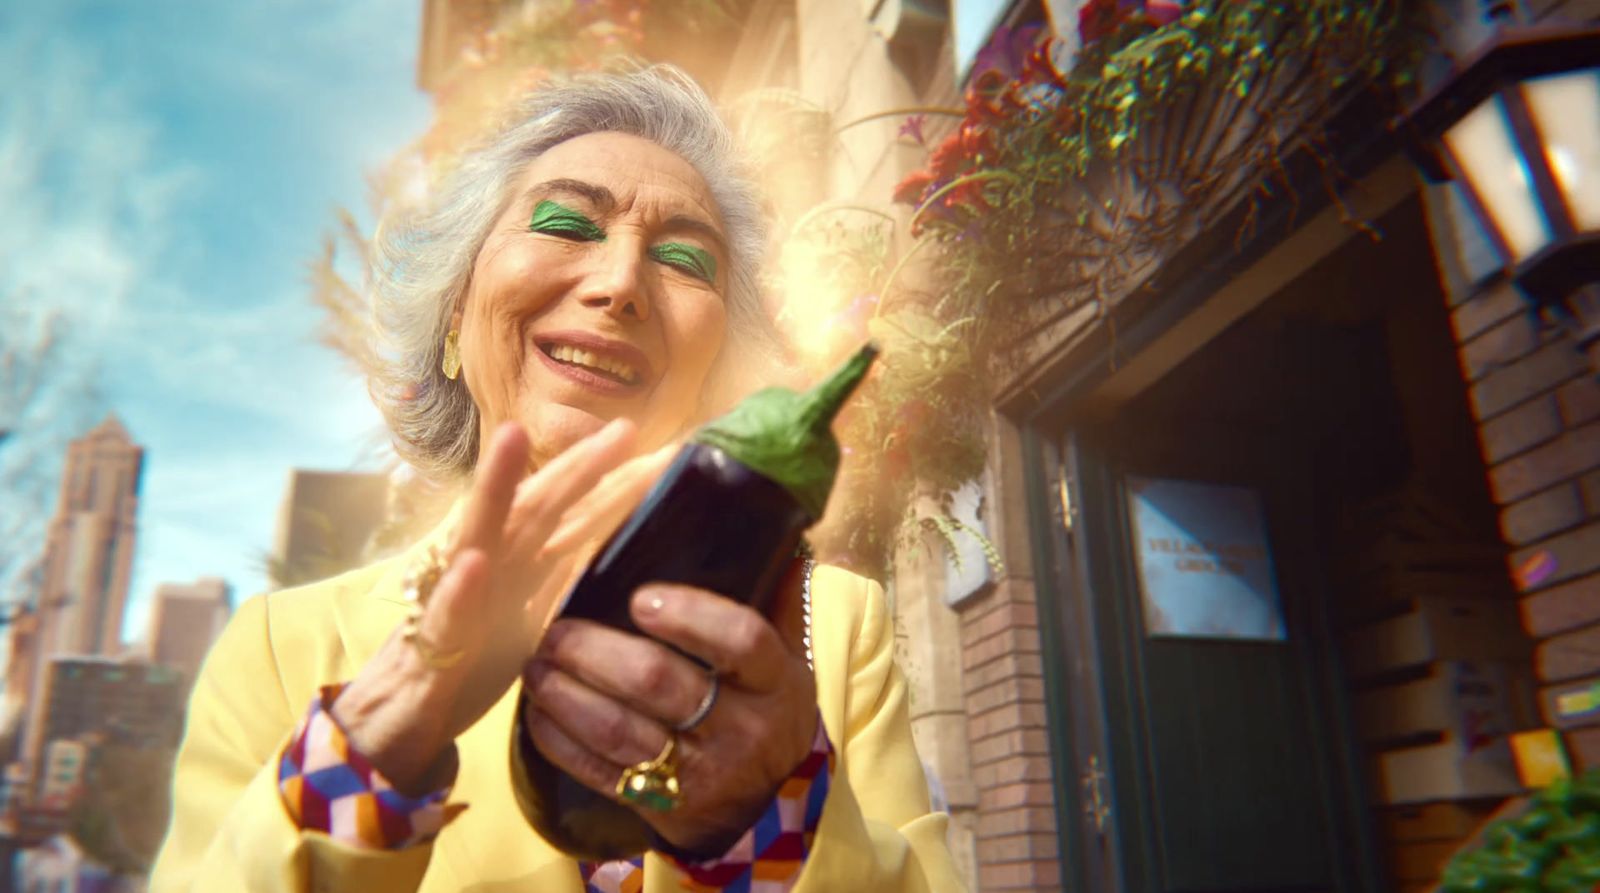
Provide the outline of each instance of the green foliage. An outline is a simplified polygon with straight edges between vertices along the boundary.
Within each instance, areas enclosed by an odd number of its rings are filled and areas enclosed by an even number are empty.
[[[1481,845],[1457,855],[1444,870],[1440,889],[1446,893],[1496,893],[1516,891],[1551,891],[1555,893],[1588,893],[1600,885],[1600,768],[1573,779],[1562,779],[1535,795],[1528,808],[1517,817],[1497,822],[1486,829]]]
[[[996,547],[982,532],[955,518],[945,515],[930,515],[922,518],[920,524],[924,530],[928,530],[938,535],[958,571],[964,570],[961,554],[961,545],[957,538],[959,534],[967,534],[979,543],[986,562],[994,573],[999,574],[1004,570],[1003,561]]]
[[[954,532],[964,529],[979,539],[998,567],[998,555],[979,531],[970,530],[953,516],[953,492],[982,474],[986,462],[987,391],[981,365],[964,333],[978,322],[969,318],[944,323],[916,304],[905,303],[866,322],[868,333],[883,351],[880,367],[842,414],[835,428],[854,462],[847,462],[840,481],[846,515],[835,523],[839,533],[818,538],[823,556],[881,580],[889,576],[896,550],[912,543],[927,529],[940,534],[954,557]]]
[[[1143,17],[1130,19],[1081,50],[1069,72],[1056,69],[1050,44],[1041,44],[1013,71],[975,70],[961,124],[930,153],[929,164],[896,187],[895,199],[914,206],[910,233],[918,239],[895,264],[861,262],[852,254],[865,238],[843,239],[831,275],[859,275],[855,293],[879,296],[868,331],[885,345],[884,368],[842,423],[842,441],[873,455],[868,470],[848,477],[856,491],[838,552],[868,575],[886,575],[895,550],[931,532],[954,553],[960,525],[951,512],[952,494],[983,471],[987,409],[994,377],[1011,371],[1030,337],[1083,307],[1104,314],[1157,261],[1196,235],[1208,218],[1264,176],[1267,190],[1291,152],[1318,146],[1319,128],[1337,97],[1350,85],[1403,83],[1414,61],[1418,14],[1403,0],[1198,0],[1177,20],[1157,27]],[[925,293],[899,287],[898,270],[920,252],[928,268],[918,271]],[[993,564],[1000,562],[991,544],[980,537]],[[906,123],[920,134],[921,120]]]
[[[1267,190],[1292,151],[1316,148],[1326,113],[1349,85],[1404,82],[1415,54],[1410,44],[1426,34],[1404,0],[1202,0],[1174,22],[1158,27],[1136,19],[1083,49],[1069,72],[1056,70],[1048,46],[1039,48],[1014,77],[976,77],[961,128],[933,153],[929,170],[910,177],[896,195],[917,206],[916,230],[937,244],[938,265],[953,317],[977,316],[986,324],[971,336],[996,345],[1012,341],[1087,303],[1103,310],[1135,284],[1141,270],[1187,241],[1227,202],[1264,176]]]

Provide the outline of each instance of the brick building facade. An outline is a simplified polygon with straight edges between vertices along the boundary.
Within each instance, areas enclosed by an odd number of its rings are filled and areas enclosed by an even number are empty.
[[[1100,764],[1063,750],[1064,683],[1057,679],[1074,657],[1059,653],[1052,664],[1041,627],[1065,621],[1040,612],[1038,513],[1029,511],[1029,488],[1050,482],[1030,477],[1024,418],[1032,409],[1026,394],[1077,374],[1098,325],[1088,318],[1061,326],[1044,337],[1040,362],[997,389],[984,520],[1005,560],[1005,571],[978,594],[947,608],[936,548],[903,557],[896,569],[895,596],[920,748],[948,801],[955,829],[951,838],[976,890],[1058,890],[1097,876],[1092,843],[1075,845],[1058,817],[1115,810],[1117,795],[1099,787]],[[1432,230],[1434,256],[1412,258],[1439,276],[1460,354],[1463,397],[1479,427],[1489,491],[1498,510],[1508,572],[1520,588],[1526,631],[1536,644],[1535,664],[1546,723],[1562,729],[1578,769],[1600,764],[1600,718],[1568,720],[1555,715],[1555,698],[1600,682],[1600,522],[1600,383],[1568,336],[1537,328],[1512,286],[1483,267],[1485,248],[1448,188],[1425,186],[1394,143],[1355,167],[1364,179],[1344,194],[1354,216],[1375,220],[1413,202],[1422,207]],[[803,2],[759,5],[752,21],[784,21],[781,40],[759,29],[745,32],[740,57],[763,58],[749,47],[794,44],[795,71],[785,83],[843,123],[894,108],[952,105],[959,95],[948,28],[910,38],[933,41],[919,53],[896,39],[896,10]],[[895,118],[853,126],[841,134],[811,202],[882,196],[922,159],[894,139]],[[1326,211],[1293,222],[1219,292],[1267,273],[1277,285],[1254,284],[1262,302],[1335,254],[1350,235],[1341,213]],[[1464,14],[1442,42],[1447,51],[1463,53],[1486,34],[1481,23]],[[1368,852],[1368,882],[1392,876],[1391,854]],[[1535,14],[1590,15],[1570,2]],[[1377,765],[1370,762],[1351,776],[1376,785]],[[1029,15],[1019,7],[1005,14],[1018,22]],[[1526,570],[1541,564],[1553,570],[1530,577]],[[958,709],[965,736],[952,736]],[[960,666],[935,658],[960,652]],[[1215,324],[1202,339],[1220,334],[1227,321]],[[906,64],[932,58],[931,70]],[[1149,356],[1123,359],[1134,368]]]
[[[1534,662],[1547,723],[1564,731],[1568,748],[1578,767],[1600,767],[1600,710],[1565,717],[1555,703],[1560,696],[1600,685],[1600,466],[1600,378],[1568,334],[1538,325],[1514,287],[1498,275],[1473,283],[1474,268],[1442,251],[1463,375],[1467,382],[1513,578],[1521,594],[1520,605],[1526,630],[1537,643]],[[1444,225],[1459,228],[1471,223],[1456,214]]]

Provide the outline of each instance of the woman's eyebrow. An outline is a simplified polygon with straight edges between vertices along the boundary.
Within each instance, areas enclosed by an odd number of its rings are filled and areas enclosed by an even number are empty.
[[[569,178],[558,178],[536,184],[528,189],[524,195],[529,205],[535,204],[537,199],[554,194],[567,194],[587,200],[601,216],[608,213],[616,206],[615,196],[603,186]]]

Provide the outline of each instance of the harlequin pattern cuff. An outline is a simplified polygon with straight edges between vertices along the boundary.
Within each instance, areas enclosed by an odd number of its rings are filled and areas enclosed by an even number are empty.
[[[431,840],[466,805],[444,803],[450,792],[449,786],[415,799],[400,793],[349,742],[329,711],[343,684],[322,687],[279,759],[279,785],[282,799],[291,817],[302,830],[322,832],[347,845],[370,849],[398,849]]]
[[[792,889],[810,852],[827,797],[835,760],[834,752],[820,716],[810,752],[782,786],[762,817],[722,856],[712,861],[696,862],[669,857],[683,875],[683,888],[698,893],[723,890],[732,893],[775,893]]]

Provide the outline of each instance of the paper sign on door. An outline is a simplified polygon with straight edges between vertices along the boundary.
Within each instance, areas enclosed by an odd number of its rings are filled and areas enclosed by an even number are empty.
[[[1147,634],[1152,636],[1274,640],[1285,639],[1284,623],[1259,495],[1249,488],[1187,481],[1128,476],[1127,487]]]

